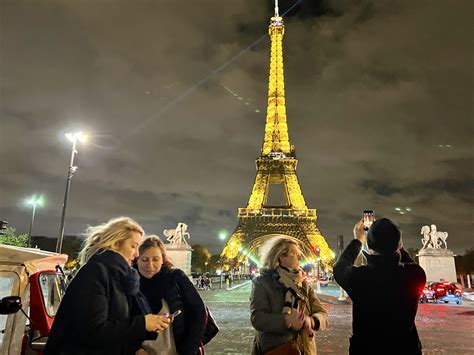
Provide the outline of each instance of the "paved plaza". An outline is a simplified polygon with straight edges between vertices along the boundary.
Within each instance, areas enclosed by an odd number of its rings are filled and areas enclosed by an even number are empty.
[[[465,301],[463,305],[426,304],[420,305],[417,318],[417,325],[424,350],[424,354],[474,354],[474,303]],[[206,347],[206,354],[249,354],[254,334],[249,318],[249,303],[250,283],[231,291],[221,290],[202,291],[201,295],[210,308],[220,327],[220,332]],[[348,341],[351,331],[351,306],[323,303],[329,313],[330,323],[330,329],[324,332],[317,333],[317,340],[318,354],[347,354]],[[327,293],[332,293],[330,287]]]

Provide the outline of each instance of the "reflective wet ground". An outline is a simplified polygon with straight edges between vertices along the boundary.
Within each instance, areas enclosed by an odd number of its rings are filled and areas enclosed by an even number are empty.
[[[449,304],[420,304],[417,319],[417,326],[424,349],[424,354],[474,354],[474,303],[465,301],[463,305]],[[220,327],[220,332],[206,347],[206,354],[250,354],[254,332],[249,320],[249,303],[250,283],[232,291],[220,290],[202,291],[201,295],[210,308]],[[329,313],[331,325],[328,331],[317,333],[318,354],[347,354],[348,341],[351,331],[351,305],[344,305],[324,304]],[[331,288],[322,291],[332,293]]]

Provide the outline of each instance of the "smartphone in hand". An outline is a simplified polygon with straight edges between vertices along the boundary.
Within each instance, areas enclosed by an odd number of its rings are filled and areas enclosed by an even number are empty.
[[[364,228],[363,226],[364,231],[368,231],[370,227],[373,223],[375,219],[374,216],[374,211],[372,210],[364,210],[363,213],[363,222]]]
[[[171,314],[169,317],[173,322],[174,318],[182,313],[182,311],[178,309],[178,310]]]

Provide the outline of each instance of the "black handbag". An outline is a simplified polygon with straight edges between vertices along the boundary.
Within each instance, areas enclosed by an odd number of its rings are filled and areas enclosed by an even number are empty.
[[[219,328],[216,323],[214,318],[213,318],[212,314],[207,305],[205,305],[206,313],[206,324],[204,333],[202,341],[203,345],[205,345],[211,341],[217,334],[219,332]]]

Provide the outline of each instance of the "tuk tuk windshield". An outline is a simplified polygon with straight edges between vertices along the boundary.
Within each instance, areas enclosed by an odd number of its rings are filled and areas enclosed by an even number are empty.
[[[63,296],[65,291],[65,283],[64,276],[55,272],[42,272],[39,277],[39,282],[44,304],[46,311],[50,317],[54,317],[58,309]]]
[[[19,277],[17,273],[10,271],[0,271],[0,299],[7,296],[18,295],[18,289],[14,290],[15,280],[18,287],[19,281]],[[0,350],[2,347],[4,332],[6,325],[8,315],[0,315]]]

